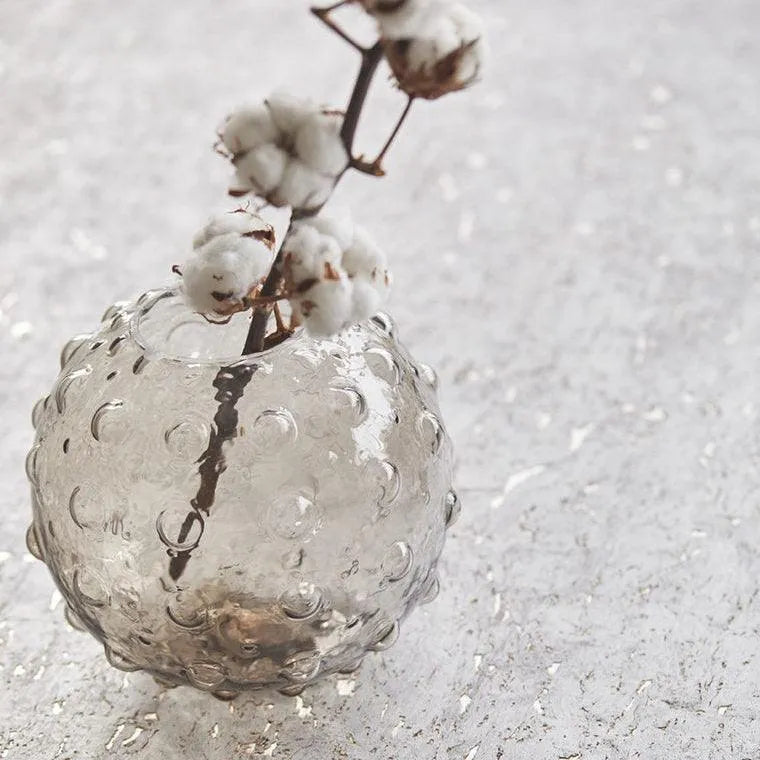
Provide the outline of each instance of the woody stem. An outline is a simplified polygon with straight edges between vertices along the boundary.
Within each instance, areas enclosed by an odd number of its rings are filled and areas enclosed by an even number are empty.
[[[265,304],[254,309],[253,315],[242,353],[246,355],[260,352],[263,348],[267,325],[269,320],[270,308],[269,304]],[[259,295],[259,299],[268,299],[275,295],[282,279],[281,270],[283,251],[282,246],[272,265]]]
[[[341,138],[348,155],[352,155],[353,145],[359,121],[373,77],[383,56],[383,44],[379,41],[370,48],[363,51],[361,64],[347,108],[345,117],[341,131]]]
[[[414,101],[414,97],[410,96],[405,107],[392,132],[379,154],[373,163],[379,166],[389,150],[396,138],[410,111]]]
[[[377,177],[384,176],[385,173],[382,167],[382,162],[388,151],[392,145],[409,113],[415,98],[410,96],[405,107],[390,136],[376,158],[370,162],[364,160],[362,156],[350,159],[350,167],[362,173]]]
[[[284,332],[286,329],[281,313],[279,306],[276,301],[274,304],[274,313],[278,332]]]
[[[314,7],[311,8],[311,13],[342,39],[361,53],[365,53],[365,48],[348,35],[337,23],[330,18],[330,14],[338,8],[353,2],[353,0],[342,0],[326,8]]]

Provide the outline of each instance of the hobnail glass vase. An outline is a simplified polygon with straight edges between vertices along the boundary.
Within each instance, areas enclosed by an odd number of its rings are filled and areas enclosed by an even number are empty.
[[[451,445],[439,418],[433,371],[415,362],[396,339],[391,321],[382,314],[329,340],[317,340],[300,331],[267,352],[239,358],[247,322],[243,314],[221,327],[190,312],[174,290],[148,292],[134,303],[111,306],[95,334],[73,338],[62,351],[61,372],[50,395],[40,401],[32,414],[37,436],[26,465],[32,488],[33,522],[26,537],[30,552],[45,562],[65,598],[69,623],[98,637],[111,664],[125,670],[145,669],[167,685],[187,683],[225,698],[244,689],[271,686],[294,693],[324,674],[354,670],[368,650],[383,650],[397,638],[399,621],[417,604],[432,600],[438,590],[436,567],[447,528],[460,509],[451,484]]]

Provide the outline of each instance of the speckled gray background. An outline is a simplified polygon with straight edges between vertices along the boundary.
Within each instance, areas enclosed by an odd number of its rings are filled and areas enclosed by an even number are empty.
[[[389,162],[387,180],[351,177],[339,192],[390,250],[397,280],[392,307],[408,347],[440,370],[445,416],[459,451],[458,481],[465,509],[446,546],[439,601],[409,618],[394,649],[371,657],[354,679],[329,680],[296,699],[260,693],[228,705],[186,688],[163,692],[149,677],[109,669],[96,642],[66,626],[48,573],[22,547],[30,510],[22,463],[32,435],[27,411],[54,380],[58,348],[68,336],[94,326],[107,303],[167,281],[169,265],[182,259],[189,236],[222,197],[228,167],[209,150],[214,126],[229,107],[283,83],[343,103],[356,59],[320,29],[297,0],[185,0],[181,3],[0,0],[0,399],[3,425],[0,548],[0,759],[29,760],[124,758],[245,758],[439,760],[611,758],[735,760],[760,757],[760,600],[760,485],[758,436],[760,183],[760,7],[756,0],[550,0],[473,2],[488,17],[494,51],[489,77],[471,93],[417,109]],[[380,140],[400,98],[382,86],[361,138],[367,149]]]

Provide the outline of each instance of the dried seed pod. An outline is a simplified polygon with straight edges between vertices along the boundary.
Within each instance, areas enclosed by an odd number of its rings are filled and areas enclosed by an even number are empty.
[[[246,297],[266,273],[269,267],[274,240],[274,229],[258,216],[242,209],[233,212],[213,217],[195,237],[193,256],[179,268],[182,278],[182,290],[189,305],[196,311],[203,314],[227,315],[244,307]]]
[[[296,224],[283,244],[284,257],[283,270],[286,292],[290,294],[292,310],[313,335],[332,335],[353,323],[367,319],[375,314],[387,296],[390,282],[385,255],[364,229],[353,224],[347,215],[336,218],[322,214]]]
[[[377,20],[383,41],[385,55],[401,89],[410,96],[431,99],[465,88],[477,79],[486,50],[481,19],[466,7],[448,0],[407,0],[395,10],[375,10],[373,14]]]

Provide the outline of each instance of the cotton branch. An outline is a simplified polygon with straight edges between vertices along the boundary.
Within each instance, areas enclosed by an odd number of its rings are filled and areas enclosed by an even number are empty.
[[[342,0],[333,5],[325,8],[315,7],[311,7],[311,12],[323,23],[342,39],[361,53],[365,52],[366,48],[352,38],[335,22],[331,19],[331,13],[335,10],[348,4],[352,4],[355,0]]]
[[[236,196],[253,193],[274,206],[291,205],[293,213],[288,235],[267,272],[274,239],[271,228],[245,208],[211,221],[194,241],[195,258],[176,270],[182,277],[184,295],[194,310],[202,314],[222,316],[253,307],[253,315],[242,354],[256,354],[267,344],[266,332],[271,311],[274,307],[278,330],[269,341],[288,335],[277,306],[279,299],[292,298],[291,328],[303,318],[315,334],[329,335],[374,313],[390,282],[383,254],[361,228],[351,229],[350,242],[339,245],[339,230],[325,231],[322,216],[307,222],[319,212],[345,171],[351,169],[382,177],[382,162],[417,98],[434,99],[466,87],[478,78],[484,47],[481,20],[467,8],[449,0],[429,4],[421,0],[359,0],[362,7],[378,22],[379,41],[366,49],[330,18],[333,11],[358,0],[342,0],[326,8],[312,8],[314,15],[361,55],[361,63],[345,114],[313,108],[294,98],[270,98],[264,105],[233,114],[219,132],[219,151],[231,159],[237,173],[229,194]],[[238,435],[238,404],[257,367],[244,361],[220,369],[214,381],[218,406],[208,443],[199,461],[200,484],[179,532],[179,544],[184,543],[193,526],[211,516],[219,478],[226,469],[224,446]],[[355,136],[372,80],[383,57],[388,61],[399,88],[409,99],[391,134],[374,162],[353,155]],[[171,554],[169,576],[175,582],[184,574],[193,548]],[[320,312],[317,291],[327,295]],[[300,219],[302,223],[293,233],[293,224]],[[294,261],[299,261],[300,271],[294,272]]]
[[[290,206],[292,210],[291,232],[295,221],[318,214],[347,170],[352,169],[374,177],[384,176],[383,161],[417,99],[434,99],[469,86],[479,74],[485,44],[482,40],[482,24],[476,14],[453,0],[438,0],[434,4],[423,0],[340,0],[327,7],[314,7],[310,11],[335,34],[361,54],[361,62],[345,112],[322,108],[308,100],[275,94],[260,105],[234,112],[220,129],[219,138],[236,170],[229,193],[235,197],[252,193],[277,207]],[[399,88],[407,95],[407,102],[387,140],[373,161],[354,153],[355,137],[372,82],[382,58],[386,58]],[[244,349],[245,355],[261,351],[266,341],[266,331],[274,300],[282,294],[283,246],[265,276],[257,280],[257,299],[240,299],[244,282],[238,282],[230,271],[229,287],[211,292],[201,289],[208,297],[205,305],[224,315],[241,307],[254,309]],[[335,10],[356,3],[376,20],[379,36],[374,44],[366,48],[343,29],[332,17]],[[223,301],[223,308],[216,307],[210,300]]]

